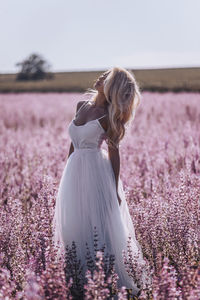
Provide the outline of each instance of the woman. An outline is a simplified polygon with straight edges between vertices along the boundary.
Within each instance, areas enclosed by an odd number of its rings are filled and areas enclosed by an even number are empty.
[[[135,232],[126,201],[121,179],[119,175],[120,165],[119,144],[125,133],[125,124],[133,118],[135,110],[140,101],[140,94],[138,86],[132,73],[123,68],[115,67],[102,74],[94,84],[95,90],[90,90],[93,96],[90,101],[80,101],[77,105],[75,118],[69,124],[68,131],[72,141],[70,146],[68,158],[60,183],[56,203],[54,220],[55,232],[55,241],[60,240],[64,246],[71,245],[74,240],[77,246],[77,252],[83,265],[85,261],[86,249],[86,241],[91,253],[94,249],[93,237],[95,225],[97,230],[100,246],[105,245],[105,252],[115,255],[115,271],[119,277],[118,284],[118,288],[125,286],[133,291],[133,295],[137,294],[139,289],[135,282],[129,277],[123,263],[122,250],[127,250],[127,246],[128,236],[131,236],[131,248],[134,254],[139,253],[138,263],[145,264],[142,253],[141,247],[135,237]],[[104,139],[108,146],[108,152],[100,147]],[[87,269],[85,265],[84,271]]]

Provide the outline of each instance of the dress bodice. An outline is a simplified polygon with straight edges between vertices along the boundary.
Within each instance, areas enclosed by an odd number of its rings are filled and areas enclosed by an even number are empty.
[[[74,123],[74,119],[71,121],[68,127],[68,131],[74,147],[74,149],[83,149],[87,148],[92,149],[98,149],[100,148],[103,141],[106,137],[106,133],[98,120],[102,118],[106,115],[103,115],[103,116],[97,119],[91,120],[86,123],[82,125],[77,125]]]

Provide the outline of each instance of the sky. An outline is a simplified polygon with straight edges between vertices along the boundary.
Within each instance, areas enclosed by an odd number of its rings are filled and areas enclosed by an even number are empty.
[[[15,0],[0,0],[0,73],[16,73],[20,68],[14,65],[23,60],[33,53],[37,53],[47,60],[51,67],[50,70],[54,72],[71,71],[103,70],[116,66],[135,69],[181,67],[200,67],[200,0],[194,0],[100,0]]]

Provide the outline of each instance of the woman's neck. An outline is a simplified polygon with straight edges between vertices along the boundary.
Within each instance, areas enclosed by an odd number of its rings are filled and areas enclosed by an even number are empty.
[[[102,94],[98,93],[96,97],[95,97],[93,101],[94,105],[94,106],[102,108],[107,108],[108,104],[108,103],[106,99],[104,94]]]

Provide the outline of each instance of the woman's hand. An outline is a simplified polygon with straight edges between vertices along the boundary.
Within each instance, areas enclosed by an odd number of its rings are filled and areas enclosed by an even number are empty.
[[[117,192],[117,196],[119,204],[120,205],[122,200],[121,199],[118,193]]]

